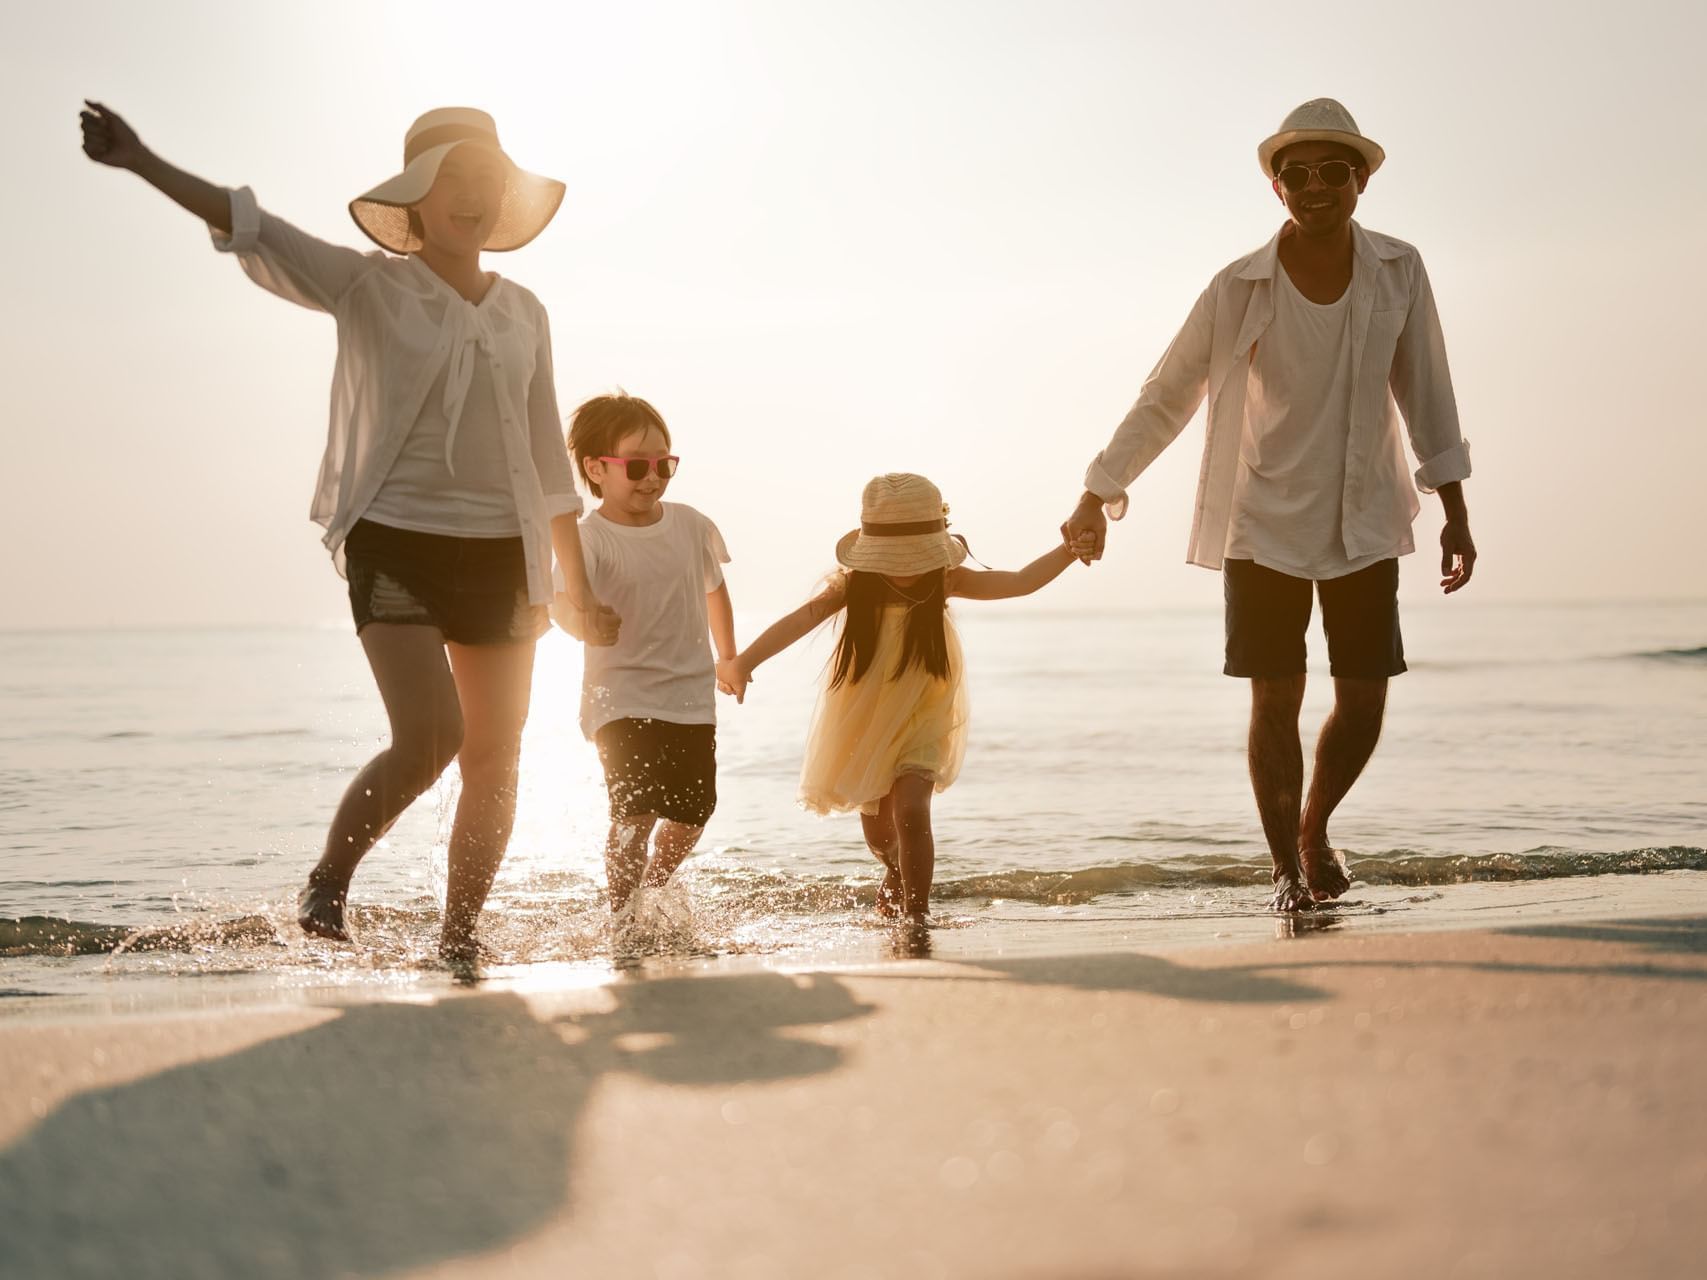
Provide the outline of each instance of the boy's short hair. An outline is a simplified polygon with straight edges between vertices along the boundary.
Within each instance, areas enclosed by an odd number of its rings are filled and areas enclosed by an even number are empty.
[[[586,459],[611,456],[624,436],[655,427],[663,434],[666,448],[671,447],[670,432],[661,415],[647,400],[620,391],[614,394],[596,396],[582,403],[572,415],[568,439],[568,446],[581,479],[594,496],[602,498],[600,486],[591,480],[586,468]]]

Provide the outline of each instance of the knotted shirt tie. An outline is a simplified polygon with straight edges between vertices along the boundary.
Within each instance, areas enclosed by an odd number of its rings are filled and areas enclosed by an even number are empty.
[[[450,304],[451,314],[447,319],[451,330],[442,410],[446,421],[445,458],[447,470],[455,476],[453,456],[457,433],[471,383],[477,357],[476,347],[490,362],[497,337],[486,314],[470,302],[458,301]]]

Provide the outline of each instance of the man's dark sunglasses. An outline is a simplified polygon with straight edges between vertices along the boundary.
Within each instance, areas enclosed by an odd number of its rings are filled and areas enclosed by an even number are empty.
[[[1312,172],[1317,175],[1325,187],[1337,189],[1346,186],[1352,177],[1354,169],[1351,164],[1342,160],[1329,160],[1314,164],[1292,163],[1282,167],[1276,176],[1286,190],[1293,193],[1301,192],[1308,186]]]

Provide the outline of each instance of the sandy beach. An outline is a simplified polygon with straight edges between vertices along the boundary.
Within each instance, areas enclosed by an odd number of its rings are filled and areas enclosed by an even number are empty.
[[[509,971],[473,988],[429,984],[385,998],[105,1014],[83,1005],[16,1001],[0,1028],[0,1271],[8,1276],[159,1276],[1060,1277],[1083,1280],[1157,1276],[1676,1276],[1693,1273],[1707,1240],[1696,1209],[1707,1186],[1707,1103],[1697,1085],[1707,1046],[1707,875],[1681,874],[1597,881],[1593,911],[1503,914],[1489,927],[1414,932],[1350,929],[1196,946],[1099,943],[1071,954],[1008,953],[801,967],[651,967],[590,982],[585,971]]]

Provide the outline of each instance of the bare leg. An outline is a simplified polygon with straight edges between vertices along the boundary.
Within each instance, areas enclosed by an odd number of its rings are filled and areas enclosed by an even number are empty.
[[[881,916],[894,917],[900,913],[902,898],[902,882],[899,861],[899,835],[896,828],[894,813],[894,797],[892,793],[883,798],[876,814],[860,814],[864,835],[869,849],[885,868],[885,873],[876,898],[876,909]]]
[[[534,655],[533,643],[447,646],[465,723],[463,743],[458,758],[463,783],[450,839],[447,901],[439,952],[447,959],[472,959],[478,918],[502,860],[514,822],[520,742],[528,711]]]
[[[1298,724],[1306,677],[1300,676],[1251,678],[1252,710],[1248,746],[1249,769],[1257,806],[1273,861],[1274,892],[1270,909],[1282,912],[1306,908],[1311,901],[1303,885],[1298,858],[1298,838],[1303,774],[1302,753]]]
[[[643,884],[653,888],[664,886],[679,867],[692,853],[703,831],[703,826],[690,826],[665,818],[658,826],[653,844],[653,852],[646,866]]]
[[[622,911],[641,882],[647,866],[648,840],[658,819],[657,814],[642,814],[613,821],[607,839],[605,854],[608,900],[613,913]]]
[[[463,729],[457,693],[445,656],[443,639],[435,627],[373,623],[363,628],[360,638],[390,721],[390,744],[365,764],[345,790],[328,832],[324,852],[302,896],[299,922],[306,932],[347,942],[342,913],[350,881],[359,862],[410,803],[435,782],[460,748]]]
[[[908,919],[921,920],[928,914],[930,892],[934,873],[934,839],[931,827],[930,809],[935,780],[923,774],[907,773],[897,777],[890,793],[897,832],[903,913]]]
[[[1318,901],[1338,898],[1349,886],[1349,873],[1342,859],[1331,847],[1327,830],[1330,817],[1360,775],[1371,756],[1381,732],[1388,681],[1384,678],[1369,679],[1335,678],[1335,705],[1323,727],[1317,745],[1310,787],[1299,828],[1298,845],[1305,883]]]

